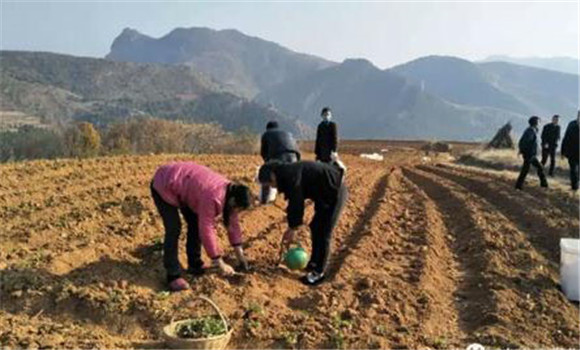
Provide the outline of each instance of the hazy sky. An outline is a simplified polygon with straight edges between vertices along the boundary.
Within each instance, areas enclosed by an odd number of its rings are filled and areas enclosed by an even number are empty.
[[[337,61],[354,57],[363,57],[384,68],[422,56],[433,54],[453,55],[469,59],[482,59],[490,55],[503,54],[514,56],[579,56],[579,5],[578,1],[560,2],[412,2],[323,3],[205,2],[175,1],[154,2],[138,1],[42,1],[1,1],[1,48],[13,50],[38,50],[98,57],[106,55],[113,40],[127,26],[154,37],[160,37],[177,27],[205,26],[217,29],[234,28],[250,35],[274,41],[293,50],[314,54]]]

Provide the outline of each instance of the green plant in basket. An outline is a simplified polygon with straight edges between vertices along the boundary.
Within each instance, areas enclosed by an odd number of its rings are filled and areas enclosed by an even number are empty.
[[[189,320],[182,323],[177,326],[176,331],[177,336],[181,338],[186,338],[195,339],[213,337],[221,335],[226,333],[226,329],[224,323],[219,317],[213,316],[206,316]]]

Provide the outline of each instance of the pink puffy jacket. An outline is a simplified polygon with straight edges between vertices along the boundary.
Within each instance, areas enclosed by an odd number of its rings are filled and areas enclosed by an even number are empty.
[[[230,181],[221,175],[204,166],[191,162],[176,162],[161,166],[156,172],[153,181],[153,187],[166,202],[177,207],[188,206],[198,217],[199,233],[202,244],[210,258],[214,259],[222,255],[216,237],[215,222],[217,217],[222,214],[225,202],[227,187]],[[242,244],[241,231],[237,213],[232,213],[230,217],[230,223],[227,229],[230,243],[234,246]]]

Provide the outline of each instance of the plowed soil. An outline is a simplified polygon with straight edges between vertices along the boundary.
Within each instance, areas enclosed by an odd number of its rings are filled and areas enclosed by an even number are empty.
[[[435,155],[428,158],[415,149],[391,147],[382,162],[344,155],[348,170],[349,200],[334,235],[331,261],[326,282],[314,288],[303,286],[298,279],[302,275],[276,264],[279,241],[286,227],[283,198],[272,205],[254,208],[242,215],[245,246],[253,271],[226,279],[213,270],[200,277],[188,276],[193,291],[171,294],[165,291],[161,252],[163,227],[149,194],[149,183],[156,167],[174,159],[194,160],[239,181],[252,185],[256,168],[261,162],[258,156],[178,155],[115,157],[86,160],[39,161],[2,165],[0,187],[0,348],[163,348],[161,328],[172,320],[213,312],[193,296],[204,294],[216,301],[235,329],[229,348],[440,348],[463,347],[475,342],[491,347],[579,348],[579,304],[568,301],[559,288],[559,238],[579,236],[578,197],[530,184],[524,192],[514,190],[511,179],[478,170],[440,162]],[[232,255],[222,227],[219,231],[221,246]],[[309,250],[308,230],[302,230],[301,243]],[[183,245],[180,258],[185,262]],[[311,205],[305,215],[312,216]]]

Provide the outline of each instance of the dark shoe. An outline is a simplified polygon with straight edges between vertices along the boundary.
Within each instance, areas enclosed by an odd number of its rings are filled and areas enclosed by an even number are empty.
[[[316,264],[315,264],[312,262],[308,262],[308,263],[304,270],[306,272],[311,272],[315,270]]]
[[[189,283],[184,279],[180,277],[179,278],[172,280],[169,284],[169,290],[173,292],[181,291],[189,289],[190,287]]]
[[[186,272],[191,275],[194,276],[201,276],[205,274],[205,270],[202,265],[201,267],[189,268],[188,268]]]
[[[253,272],[253,270],[252,266],[248,264],[247,266],[242,263],[240,263],[235,267],[235,271],[237,272],[244,273],[249,273]]]
[[[544,188],[548,188],[549,187],[547,183],[544,183],[540,185],[542,186],[540,187]]]
[[[515,188],[516,190],[520,190],[521,191],[522,190],[522,186],[520,185],[516,185]]]
[[[324,273],[320,273],[314,271],[310,272],[301,278],[302,283],[306,285],[313,286],[317,285],[323,282],[325,278],[325,277]]]

